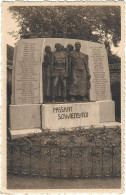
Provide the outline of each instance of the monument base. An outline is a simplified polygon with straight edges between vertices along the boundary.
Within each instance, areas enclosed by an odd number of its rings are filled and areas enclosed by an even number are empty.
[[[24,129],[28,129],[41,128],[41,117],[40,108],[41,104],[26,104],[22,105],[10,105],[9,113],[10,115],[10,128],[11,130],[20,129],[18,130]]]
[[[115,102],[110,100],[106,101],[88,102],[73,103],[51,104],[39,104],[17,105],[11,105],[10,108],[10,129],[11,131],[16,130],[35,129],[49,129],[53,131],[63,129],[63,128],[68,129],[81,126],[84,127],[94,125],[98,125],[101,123],[110,122],[114,122],[115,120]]]
[[[101,123],[108,122],[114,122],[115,120],[115,102],[110,100],[108,100],[106,101],[88,102],[74,103],[56,104],[42,104],[42,108],[41,106],[42,112],[42,128],[45,129],[49,129],[53,130],[65,128],[69,128],[81,126],[86,126],[97,125]]]

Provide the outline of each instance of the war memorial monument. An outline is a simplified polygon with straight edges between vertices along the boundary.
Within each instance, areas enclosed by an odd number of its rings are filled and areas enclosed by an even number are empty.
[[[115,102],[112,100],[110,86],[110,79],[107,54],[104,44],[81,40],[58,38],[38,38],[34,39],[23,39],[18,41],[14,53],[12,77],[12,92],[10,109],[10,129],[12,137],[24,136],[30,133],[37,133],[42,132],[43,129],[48,129],[51,131],[58,131],[61,129],[71,130],[72,128],[80,126],[85,127],[94,126],[103,126],[105,125],[112,126],[116,124],[115,119]]]
[[[15,21],[15,25],[19,24],[19,31],[14,31],[16,30],[11,23],[13,33],[10,31],[9,22],[5,24],[5,32],[12,36],[17,37],[15,47],[12,47],[7,36],[4,45],[7,62],[7,112],[7,129],[5,129],[6,146],[2,147],[5,154],[5,158],[3,158],[3,166],[5,178],[5,186],[8,191],[17,190],[41,192],[51,191],[66,192],[67,190],[73,193],[92,192],[118,192],[123,188],[123,127],[123,109],[121,109],[123,102],[123,81],[123,56],[114,55],[111,45],[122,52],[123,46],[122,25],[123,17],[122,19],[123,10],[117,2],[114,4],[75,4],[46,4],[36,4],[8,5],[7,8],[12,15],[11,16]]]

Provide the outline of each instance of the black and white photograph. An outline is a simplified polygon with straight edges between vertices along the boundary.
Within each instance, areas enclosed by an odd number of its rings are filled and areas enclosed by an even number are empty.
[[[2,127],[4,144],[3,159],[3,189],[7,192],[22,192],[23,189],[26,192],[36,191],[43,192],[76,192],[123,192],[123,179],[124,175],[123,170],[124,118],[124,44],[124,2],[112,2],[104,2],[63,2],[55,3],[51,2],[45,3],[31,2],[3,2],[2,7],[3,11],[2,15],[3,29],[3,63],[4,87],[5,96],[3,117],[5,119]]]

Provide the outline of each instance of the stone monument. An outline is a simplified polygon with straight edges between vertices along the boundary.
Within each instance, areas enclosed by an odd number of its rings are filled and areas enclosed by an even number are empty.
[[[104,44],[101,44],[82,40],[55,38],[39,38],[35,39],[23,39],[17,42],[17,46],[15,48],[13,63],[12,80],[12,93],[10,109],[10,128],[12,135],[20,134],[25,132],[29,133],[34,132],[41,132],[42,129],[58,130],[62,128],[66,128],[70,129],[79,126],[101,125],[115,121],[115,104],[112,100],[110,86],[110,78],[108,64],[107,53]],[[50,97],[50,102],[46,101],[46,96]],[[62,99],[56,100],[56,96],[64,98]],[[74,97],[74,102],[72,102],[71,96]],[[80,99],[75,96],[81,96]],[[73,91],[77,90],[74,95]],[[59,44],[57,48],[57,43]]]

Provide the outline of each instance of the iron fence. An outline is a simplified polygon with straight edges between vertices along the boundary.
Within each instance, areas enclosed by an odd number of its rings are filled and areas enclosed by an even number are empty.
[[[40,176],[60,178],[72,178],[76,177],[81,178],[107,177],[120,177],[121,173],[121,149],[120,145],[112,146],[102,146],[98,145],[92,146],[85,146],[81,144],[80,146],[75,146],[71,145],[67,146],[63,146],[62,143],[57,144],[53,143],[48,145],[49,144],[42,145],[40,139],[34,143],[31,142],[27,139],[20,139],[22,140],[8,142],[7,167],[8,173],[18,174],[23,175]]]

